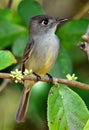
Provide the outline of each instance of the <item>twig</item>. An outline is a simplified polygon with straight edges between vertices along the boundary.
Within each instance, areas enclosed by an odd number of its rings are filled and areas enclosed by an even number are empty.
[[[4,80],[0,86],[0,92],[4,90],[2,89],[5,89],[7,86],[9,82],[10,84],[11,80],[9,79],[4,79]]]
[[[77,14],[72,18],[74,19],[78,19],[82,17],[87,11],[88,14],[89,8],[89,0],[79,12],[77,12]]]
[[[69,86],[78,88],[86,90],[89,90],[89,85],[87,84],[82,83],[77,81],[70,80],[58,78],[53,78],[53,81],[51,83],[55,84],[56,83],[64,84]],[[37,77],[36,76],[31,74],[31,75],[25,76],[23,75],[22,81],[25,80],[29,80],[37,82],[35,81],[37,81]],[[0,78],[10,79],[15,80],[13,79],[12,78],[9,73],[0,73]],[[49,80],[48,76],[41,76],[41,79],[39,81],[47,82],[50,83],[50,78]]]
[[[7,7],[10,8],[11,8],[13,0],[9,0],[8,3]]]
[[[89,24],[86,31],[86,32],[83,36],[82,34],[82,39],[86,42],[80,42],[78,45],[82,51],[84,51],[87,55],[89,61]]]
[[[1,84],[0,85],[0,92],[4,90],[11,81],[11,79],[5,78]],[[19,70],[20,66],[18,63],[13,69],[13,71],[17,69],[18,68]]]

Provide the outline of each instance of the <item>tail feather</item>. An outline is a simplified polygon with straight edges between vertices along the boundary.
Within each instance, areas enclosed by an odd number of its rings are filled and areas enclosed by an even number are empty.
[[[25,89],[25,87],[22,94],[22,96],[19,107],[17,112],[16,119],[16,120],[18,123],[23,122],[24,122],[26,115],[28,106],[29,96],[30,90],[26,92]]]

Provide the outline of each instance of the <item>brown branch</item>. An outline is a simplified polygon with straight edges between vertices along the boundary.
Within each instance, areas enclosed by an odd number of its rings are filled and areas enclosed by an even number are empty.
[[[11,81],[10,79],[4,79],[4,80],[0,86],[0,92],[4,90]]]
[[[77,12],[77,14],[72,18],[74,19],[78,19],[82,17],[85,13],[88,13],[89,9],[89,0],[79,12]]]
[[[70,80],[58,78],[53,78],[53,81],[51,83],[56,84],[57,83],[64,84],[69,86],[78,88],[86,90],[89,90],[89,85],[87,84],[82,83],[77,81]],[[36,76],[31,74],[32,75],[24,76],[24,74],[22,80],[26,80],[37,81],[37,77]],[[13,79],[12,78],[9,73],[0,73],[0,78],[10,79],[15,80]],[[38,81],[46,82],[50,83],[50,79],[49,80],[48,76],[41,76],[41,79]]]
[[[8,3],[7,7],[10,8],[11,8],[13,0],[9,0]]]
[[[82,51],[84,51],[87,55],[89,61],[89,24],[86,31],[86,32],[83,36],[82,34],[82,39],[86,42],[80,42],[78,45]]]

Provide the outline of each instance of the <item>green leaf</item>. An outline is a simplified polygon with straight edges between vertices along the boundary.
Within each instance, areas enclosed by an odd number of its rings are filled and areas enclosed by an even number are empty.
[[[47,114],[48,118],[48,122],[49,130],[66,130],[64,129],[69,130],[82,130],[86,123],[89,117],[89,112],[82,99],[73,91],[69,88],[64,85],[56,85],[52,87],[49,93],[48,100],[48,110]]]
[[[13,64],[16,63],[16,60],[12,53],[10,51],[6,51],[0,50],[0,70],[4,69]]]
[[[18,12],[11,11],[10,9],[6,8],[4,9],[0,9],[0,20],[4,20],[9,21],[13,23],[21,23],[21,21],[20,16],[16,13]]]
[[[13,42],[19,35],[24,34],[27,32],[26,28],[23,27],[12,23],[10,21],[4,20],[0,20],[0,49],[4,48],[12,44]]]
[[[31,117],[29,118],[35,122],[36,125],[36,123],[40,125],[42,125],[42,121],[45,120],[46,120],[47,116],[46,118],[47,112],[47,98],[49,90],[50,90],[51,84],[48,84],[44,82],[37,82],[32,88],[31,94],[30,97],[29,105],[28,112],[28,117]],[[36,121],[37,119],[37,123]]]
[[[68,22],[62,26],[62,27],[58,29],[57,34],[61,40],[61,44],[68,50],[70,55],[74,61],[79,62],[80,59],[80,61],[82,60],[86,57],[83,56],[85,56],[79,48],[78,46],[77,46],[80,41],[82,41],[82,38],[81,38],[84,33],[85,33],[89,23],[89,20],[87,19],[82,19],[78,20],[73,20],[69,22]],[[77,53],[74,53],[75,52]]]
[[[88,120],[83,130],[89,130],[89,118]]]
[[[68,73],[71,74],[72,70],[72,65],[71,60],[66,50],[61,46],[61,49],[58,57],[54,66],[50,72],[51,75],[57,77],[61,77],[65,78]]]
[[[15,41],[12,47],[12,52],[13,52],[15,56],[20,57],[22,57],[24,50],[28,40],[28,34],[24,34],[24,35],[19,36]]]
[[[3,19],[3,20],[7,20],[12,21],[12,16],[13,18],[11,11],[8,9],[0,9],[0,20]]]
[[[63,26],[60,28],[59,29],[57,32],[58,35],[61,39],[62,44],[67,48],[69,49],[73,48],[74,45],[78,44],[78,43],[82,38],[81,37],[85,32],[89,23],[89,20],[85,19],[82,19],[78,20],[73,20],[67,23]]]
[[[44,11],[42,7],[34,0],[25,0],[21,1],[18,7],[18,11],[21,17],[27,26],[29,24],[30,18],[36,15],[44,14]]]

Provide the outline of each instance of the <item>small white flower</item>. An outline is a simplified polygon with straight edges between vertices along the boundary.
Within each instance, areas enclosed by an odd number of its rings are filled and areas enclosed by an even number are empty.
[[[24,74],[24,75],[28,75],[33,73],[32,69],[29,70],[25,69]]]
[[[23,78],[22,73],[22,72],[17,69],[15,71],[11,71],[10,77],[11,76],[14,80],[15,78],[15,81],[16,83],[21,82],[22,78]]]
[[[67,74],[66,77],[68,80],[77,80],[79,78],[74,75],[76,74],[69,75],[71,74]]]

